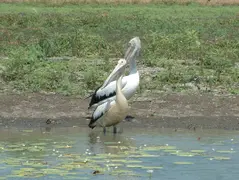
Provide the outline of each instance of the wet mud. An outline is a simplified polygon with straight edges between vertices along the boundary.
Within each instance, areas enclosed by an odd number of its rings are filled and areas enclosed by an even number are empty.
[[[129,101],[131,107],[129,115],[134,118],[128,118],[121,123],[120,124],[121,127],[158,128],[174,128],[176,132],[178,128],[183,128],[192,130],[203,129],[216,129],[239,130],[239,96],[231,95],[195,94],[187,94],[177,93],[165,94],[164,93],[155,95],[142,97],[136,95],[133,99]],[[58,127],[87,127],[89,121],[90,111],[86,108],[88,107],[89,99],[85,99],[75,96],[66,96],[51,94],[28,93],[19,95],[13,94],[0,94],[0,128],[7,128],[15,127],[24,128],[28,128],[43,127],[47,128]]]

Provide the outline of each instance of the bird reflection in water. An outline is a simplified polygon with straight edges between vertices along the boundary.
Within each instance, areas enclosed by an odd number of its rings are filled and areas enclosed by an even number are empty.
[[[91,131],[89,134],[89,143],[90,151],[94,154],[100,154],[104,153],[109,154],[107,153],[115,154],[123,152],[130,148],[130,147],[135,146],[134,143],[130,137],[127,137],[120,134],[115,134],[113,137],[111,133],[107,134],[102,133],[104,132],[99,131]]]

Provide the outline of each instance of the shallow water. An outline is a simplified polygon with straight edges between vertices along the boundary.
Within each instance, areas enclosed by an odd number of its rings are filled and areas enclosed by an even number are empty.
[[[237,179],[239,176],[239,131],[205,130],[190,131],[167,129],[124,129],[123,133],[115,135],[108,131],[104,136],[100,129],[93,131],[87,128],[56,128],[54,129],[2,129],[0,139],[0,179],[36,179],[77,179],[158,179],[197,180],[201,179],[206,180],[219,179]]]

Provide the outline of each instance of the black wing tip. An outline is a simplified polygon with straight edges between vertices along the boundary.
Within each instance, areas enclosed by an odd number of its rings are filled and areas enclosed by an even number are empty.
[[[96,127],[95,122],[97,121],[93,118],[93,114],[90,119],[90,123],[88,125],[89,128],[94,129]]]
[[[98,103],[108,98],[110,98],[116,95],[116,91],[114,91],[108,95],[106,96],[107,95],[97,96],[96,91],[97,93],[98,89],[101,89],[99,88],[101,87],[97,88],[95,92],[91,95],[92,97],[90,102],[89,105],[88,109],[90,109],[93,105]]]
[[[90,108],[94,103],[95,105],[95,101],[97,103],[95,100],[94,96],[93,96],[89,104],[88,109],[90,109]]]
[[[105,100],[104,99],[104,96],[103,99],[102,98],[102,96],[97,96],[96,91],[93,95],[92,93],[92,96],[91,100],[89,104],[89,109],[92,105],[96,104],[101,101],[101,100]]]
[[[88,125],[89,128],[93,129],[97,126],[93,123],[95,122],[93,118],[93,116],[88,116],[85,118],[90,120],[90,123]]]
[[[97,99],[96,93],[100,87],[99,87],[94,91],[96,92],[92,93],[90,97],[91,97],[91,101],[90,101],[88,109],[94,104],[99,102],[98,98],[99,99],[98,97]]]
[[[97,126],[90,123],[88,126],[89,128],[93,129]]]
[[[99,116],[95,118],[94,119],[94,115],[93,117],[94,112],[91,117],[90,124],[89,122],[88,127],[90,127],[92,129],[96,127],[96,126],[95,122],[105,114],[103,113],[101,113],[100,116]]]

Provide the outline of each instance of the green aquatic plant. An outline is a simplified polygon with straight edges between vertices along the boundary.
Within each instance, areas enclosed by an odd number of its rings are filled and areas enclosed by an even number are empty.
[[[219,156],[215,156],[211,158],[208,159],[211,160],[230,160],[232,158],[229,157]]]
[[[151,151],[166,150],[174,150],[177,148],[174,146],[148,146],[150,147],[147,146],[142,148],[144,149],[142,150],[147,151]]]
[[[204,153],[206,151],[204,150],[191,150],[191,152],[196,153]]]
[[[226,153],[224,154],[228,153],[230,154],[231,153],[235,153],[237,151],[229,150],[219,150],[215,152],[222,153]]]
[[[158,164],[150,165],[149,161],[156,158],[158,162],[162,156],[161,152],[165,156],[170,156],[174,155],[178,156],[182,159],[171,163],[178,166],[187,166],[196,164],[194,156],[205,157],[211,160],[215,160],[219,161],[224,160],[230,160],[230,157],[222,156],[214,156],[217,153],[237,153],[233,150],[229,151],[220,150],[212,152],[215,154],[205,155],[206,151],[204,150],[197,150],[183,151],[175,146],[163,145],[143,145],[138,147],[134,146],[126,146],[123,143],[107,141],[103,143],[105,147],[119,150],[112,153],[108,153],[103,151],[100,153],[92,153],[90,149],[80,152],[76,151],[75,147],[76,141],[66,141],[62,139],[54,140],[45,138],[38,141],[30,142],[32,141],[18,142],[11,142],[0,144],[3,148],[2,151],[7,154],[14,153],[11,158],[7,157],[1,160],[1,169],[12,168],[12,172],[5,177],[10,178],[20,178],[24,177],[29,178],[54,177],[66,177],[66,179],[76,179],[80,176],[90,180],[92,176],[100,176],[109,177],[116,176],[120,178],[124,177],[129,179],[135,177],[145,178],[147,177],[153,179],[153,174],[164,169],[164,164]],[[22,158],[17,158],[20,152]]]

